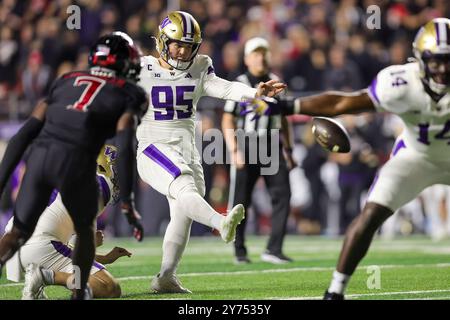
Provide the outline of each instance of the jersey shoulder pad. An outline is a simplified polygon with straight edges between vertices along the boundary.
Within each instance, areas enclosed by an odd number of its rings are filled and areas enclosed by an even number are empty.
[[[414,90],[417,79],[415,79],[416,75],[416,65],[412,63],[409,64],[401,65],[392,65],[381,70],[372,82],[368,89],[368,93],[377,108],[396,113],[403,113],[409,110],[408,97]]]
[[[196,59],[194,62],[197,68],[207,75],[214,73],[215,73],[212,60],[209,56],[205,55],[197,55]]]

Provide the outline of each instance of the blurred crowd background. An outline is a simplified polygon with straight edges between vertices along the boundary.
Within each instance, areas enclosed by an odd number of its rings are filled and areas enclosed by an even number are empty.
[[[45,96],[49,86],[54,79],[65,72],[87,68],[87,57],[90,45],[101,35],[117,30],[125,31],[138,43],[144,54],[157,54],[152,36],[156,36],[159,24],[169,11],[180,9],[191,13],[201,25],[203,38],[200,52],[212,57],[217,75],[230,80],[245,71],[243,63],[243,49],[246,39],[260,35],[270,41],[272,71],[287,82],[291,95],[300,96],[331,89],[348,91],[366,88],[380,70],[388,65],[406,63],[411,55],[411,43],[419,27],[434,17],[450,17],[450,3],[446,0],[357,1],[353,0],[334,1],[302,0],[186,0],[182,1],[144,0],[54,0],[1,0],[0,5],[0,158],[9,139],[28,116],[37,100]],[[378,168],[388,159],[392,145],[402,126],[395,116],[380,114],[341,118],[351,136],[353,151],[345,155],[331,155],[314,143],[307,117],[294,116],[289,119],[293,125],[295,141],[294,154],[299,166],[291,171],[292,208],[287,232],[297,234],[320,234],[330,236],[340,235],[359,212],[361,204]],[[447,216],[448,187],[438,186],[425,192],[416,200],[406,206],[384,225],[383,234],[388,237],[399,234],[428,233],[438,240],[448,234],[450,226]],[[142,182],[136,188],[136,199],[148,235],[162,235],[169,220],[168,205],[163,197]],[[204,165],[208,199],[220,212],[225,212],[228,194],[228,168],[223,165],[208,165]],[[248,227],[249,233],[266,234],[270,228],[270,202],[262,180],[255,189]],[[219,128],[224,101],[204,98],[198,105],[200,128],[206,135],[209,128]],[[130,230],[116,208],[106,210],[99,224],[112,236],[127,236]],[[1,198],[0,209],[0,230],[11,214],[21,169],[17,169],[16,175]],[[69,30],[66,23],[71,12],[67,13],[67,7],[77,5],[81,10],[80,30]],[[378,22],[367,9],[371,4],[380,8],[379,27],[371,30],[369,21]],[[195,224],[192,235],[209,235],[212,231]]]

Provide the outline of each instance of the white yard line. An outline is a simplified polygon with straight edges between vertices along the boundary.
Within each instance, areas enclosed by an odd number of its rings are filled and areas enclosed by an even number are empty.
[[[344,296],[347,298],[354,298],[365,297],[374,296],[372,297],[380,296],[401,295],[406,294],[417,295],[417,294],[440,293],[446,293],[450,292],[450,289],[446,289],[442,290],[428,290],[406,291],[384,292],[377,293],[357,294],[351,294]],[[323,296],[301,296],[299,297],[271,297],[266,299],[295,300],[319,300],[323,298]],[[428,297],[423,299],[430,299],[434,299],[434,297]],[[450,298],[448,295],[444,297],[438,297],[441,298]],[[420,298],[417,299],[422,299]]]
[[[265,273],[276,273],[297,272],[301,272],[330,271],[334,271],[335,267],[296,267],[298,268],[275,269],[253,270],[241,271],[219,272],[213,272],[181,273],[177,276],[184,277],[190,277],[213,276],[221,276],[228,275],[232,276],[237,275],[247,275]],[[420,268],[429,267],[442,268],[446,268],[450,267],[450,263],[441,263],[437,264],[427,264],[395,265],[397,264],[389,265],[377,265],[382,269],[409,268]],[[149,275],[147,276],[133,276],[117,278],[117,280],[121,281],[125,281],[142,280],[151,279],[154,275]],[[21,283],[15,283],[1,284],[0,287],[10,287],[19,286],[23,285],[22,281]],[[369,266],[361,266],[357,269],[364,269]]]

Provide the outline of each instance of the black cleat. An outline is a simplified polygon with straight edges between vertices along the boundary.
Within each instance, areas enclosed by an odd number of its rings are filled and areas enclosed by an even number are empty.
[[[251,262],[251,260],[245,255],[243,256],[236,256],[235,259],[235,264],[237,265],[250,264]]]
[[[345,295],[332,292],[331,293],[327,290],[324,295],[323,300],[344,300],[344,296]]]

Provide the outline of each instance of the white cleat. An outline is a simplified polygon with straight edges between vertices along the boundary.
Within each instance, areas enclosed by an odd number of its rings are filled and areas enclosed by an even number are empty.
[[[238,204],[232,209],[224,219],[222,223],[222,229],[220,233],[223,240],[227,243],[235,240],[237,226],[241,223],[245,216],[245,209],[242,204]]]
[[[151,284],[151,290],[155,293],[159,294],[163,294],[167,293],[170,294],[175,293],[188,294],[193,293],[188,289],[184,288],[181,283],[175,275],[167,276],[162,278],[159,273],[157,276],[152,279]]]
[[[45,286],[44,279],[39,265],[32,263],[27,266],[25,276],[25,284],[22,293],[22,300],[32,300],[41,299],[46,297],[43,291]]]

